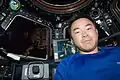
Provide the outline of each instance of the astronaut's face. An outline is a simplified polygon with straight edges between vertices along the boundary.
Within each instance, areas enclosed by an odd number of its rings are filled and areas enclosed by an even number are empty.
[[[95,50],[97,48],[98,40],[98,33],[97,29],[96,29],[94,24],[92,23],[93,22],[86,18],[80,18],[78,19],[72,23],[71,28],[71,33],[72,39],[74,43],[81,51],[88,52]]]

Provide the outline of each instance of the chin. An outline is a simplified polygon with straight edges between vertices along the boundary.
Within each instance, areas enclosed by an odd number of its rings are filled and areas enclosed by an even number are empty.
[[[81,46],[80,50],[84,52],[90,52],[95,50],[96,48],[96,46],[91,47],[90,45],[90,47],[86,47],[82,48]]]

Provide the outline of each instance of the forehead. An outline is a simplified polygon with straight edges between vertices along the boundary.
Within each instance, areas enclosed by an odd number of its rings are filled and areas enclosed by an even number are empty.
[[[76,20],[72,23],[71,27],[72,26],[71,28],[75,28],[80,26],[80,27],[84,26],[83,27],[88,24],[92,24],[94,23],[90,20],[86,18],[80,18]]]

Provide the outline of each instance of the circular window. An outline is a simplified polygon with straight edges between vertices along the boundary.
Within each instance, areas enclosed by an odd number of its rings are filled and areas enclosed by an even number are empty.
[[[79,0],[43,0],[43,1],[51,4],[64,5],[73,3]]]
[[[94,0],[55,0],[57,1],[53,0],[33,0],[35,5],[41,9],[52,13],[62,14],[69,13],[79,10],[85,7],[93,1]]]

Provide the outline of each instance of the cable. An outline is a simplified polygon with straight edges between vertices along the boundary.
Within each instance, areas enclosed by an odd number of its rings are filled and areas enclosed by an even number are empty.
[[[117,36],[120,35],[120,32],[116,32],[118,33],[114,33],[114,34],[107,37],[103,38],[98,41],[98,43],[100,43],[104,41]]]
[[[2,56],[6,56],[12,58],[14,60],[20,61],[20,56],[18,56],[12,53],[7,53],[7,52],[4,48],[0,48],[0,54],[1,52]]]

